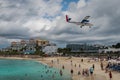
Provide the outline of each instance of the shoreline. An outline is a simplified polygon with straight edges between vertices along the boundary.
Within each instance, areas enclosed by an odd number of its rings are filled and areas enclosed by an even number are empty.
[[[70,74],[70,70],[73,69],[74,73],[72,75],[71,73],[72,80],[99,80],[101,79],[104,80],[109,80],[109,78],[108,73],[105,73],[105,70],[101,70],[100,67],[100,63],[99,61],[95,61],[88,57],[87,58],[83,57],[72,57],[71,59],[68,57],[51,57],[39,58],[35,58],[19,57],[1,57],[0,55],[0,59],[15,59],[30,60],[34,60],[48,66],[53,67],[58,69],[62,69],[64,65],[64,70],[68,71]],[[91,64],[95,64],[95,70],[93,76],[93,78],[91,79],[91,76],[89,76],[87,77],[82,75],[82,70],[84,69],[88,69],[93,65]],[[117,72],[112,71],[113,75],[113,79],[111,80],[118,80],[119,77],[120,79],[120,74]],[[81,74],[79,75],[78,76],[78,72],[79,70]],[[84,59],[83,63],[82,61],[81,63],[81,59]],[[106,62],[104,62],[104,65],[106,65]],[[79,67],[79,63],[80,65],[82,67]],[[71,66],[71,62],[72,60],[72,64]],[[90,62],[87,61],[90,60]],[[53,62],[53,63],[51,62],[52,60]]]

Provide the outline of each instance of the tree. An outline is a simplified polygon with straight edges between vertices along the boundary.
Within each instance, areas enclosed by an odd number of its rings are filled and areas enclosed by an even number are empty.
[[[112,45],[113,48],[120,48],[120,43],[115,44],[117,45]]]
[[[38,55],[43,56],[44,54],[44,52],[42,52],[42,46],[38,46],[36,43],[35,50],[36,48],[35,54]]]
[[[120,48],[120,43],[117,43],[115,47],[116,48]]]
[[[58,53],[62,53],[63,51],[63,49],[62,48],[58,48],[57,51]]]
[[[58,48],[57,51],[59,53],[63,53],[65,55],[66,54],[70,54],[71,53],[71,49],[69,48]]]
[[[64,48],[60,50],[64,55],[66,54],[70,54],[71,50],[70,48]]]

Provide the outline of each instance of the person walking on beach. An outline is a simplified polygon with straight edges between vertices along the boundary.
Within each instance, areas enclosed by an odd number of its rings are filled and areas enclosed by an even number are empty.
[[[64,65],[63,64],[62,69],[64,69]]]
[[[75,66],[76,68],[76,63]]]
[[[71,67],[72,65],[72,59],[71,61]]]
[[[78,73],[79,76],[81,74],[79,70]]]
[[[81,62],[83,62],[83,59],[81,59]]]
[[[90,70],[91,80],[94,80],[93,71],[94,71],[92,66],[91,68],[90,66],[89,72]]]
[[[53,65],[53,60],[51,60],[51,61]]]
[[[101,70],[103,70],[103,63],[101,61],[100,67],[101,65]]]
[[[94,71],[95,65],[93,64],[92,66]]]
[[[113,72],[109,71],[109,76],[110,80],[112,80],[112,73]]]
[[[79,69],[81,67],[80,63],[79,65]]]
[[[90,67],[90,71],[89,69],[91,75],[93,75],[93,69],[94,71],[93,67]]]

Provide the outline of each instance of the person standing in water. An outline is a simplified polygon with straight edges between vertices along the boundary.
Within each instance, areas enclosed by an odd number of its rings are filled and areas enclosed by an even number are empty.
[[[71,69],[71,73],[73,76],[73,69]]]
[[[60,70],[60,74],[62,77],[63,73],[62,70]]]
[[[64,65],[63,64],[62,69],[64,69]]]

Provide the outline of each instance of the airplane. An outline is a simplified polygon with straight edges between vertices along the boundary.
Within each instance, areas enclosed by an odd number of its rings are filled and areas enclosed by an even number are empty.
[[[89,20],[87,20],[91,17],[89,16],[84,17],[84,19],[80,22],[71,21],[71,18],[68,17],[68,15],[66,15],[66,22],[71,23],[73,23],[77,25],[80,25],[80,29],[81,28],[84,26],[89,26],[90,29],[92,25],[93,27],[93,24],[89,23]]]

